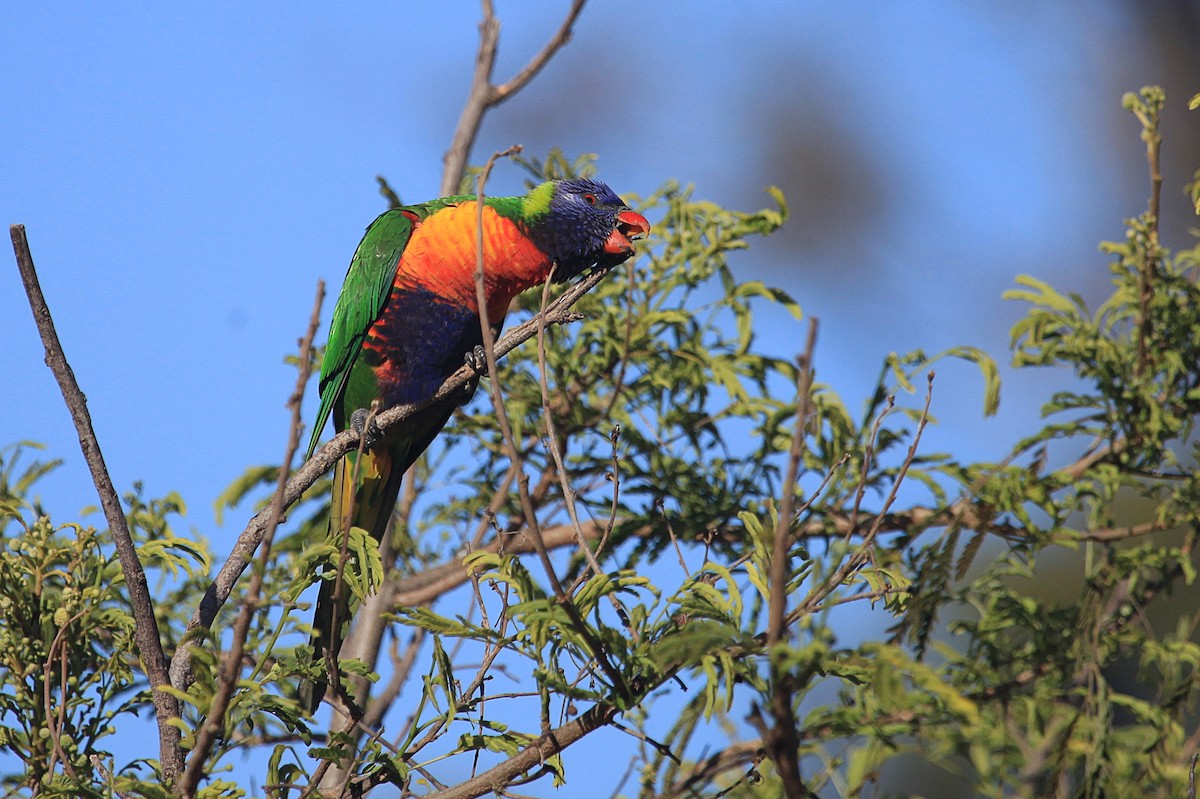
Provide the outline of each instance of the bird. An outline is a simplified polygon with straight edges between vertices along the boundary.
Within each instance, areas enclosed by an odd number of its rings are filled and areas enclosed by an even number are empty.
[[[460,195],[390,209],[371,222],[354,254],[334,309],[319,379],[320,400],[307,457],[311,457],[331,416],[338,433],[350,427],[364,437],[364,449],[351,451],[335,465],[329,524],[331,541],[338,542],[354,526],[381,541],[396,503],[403,475],[438,435],[457,406],[468,399],[475,386],[430,406],[380,435],[373,415],[388,407],[426,401],[466,362],[482,370],[482,334],[475,281],[480,203],[476,195]],[[606,183],[584,178],[545,181],[523,195],[482,199],[483,259],[487,320],[497,333],[513,298],[548,279],[563,283],[594,268],[608,268],[628,260],[635,252],[634,241],[651,231],[647,218],[629,208]],[[335,599],[335,583],[327,573],[320,583],[310,644],[313,658],[321,661],[340,639],[333,628],[335,606],[339,607],[339,632],[350,615],[348,598]],[[314,713],[328,688],[323,678],[301,688],[300,697]]]

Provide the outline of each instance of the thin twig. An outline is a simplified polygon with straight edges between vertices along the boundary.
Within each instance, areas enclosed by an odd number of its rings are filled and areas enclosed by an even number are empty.
[[[68,690],[67,657],[66,636],[71,626],[86,614],[87,610],[81,610],[60,627],[51,643],[43,669],[43,706],[46,725],[49,731],[53,749],[48,771],[53,772],[55,760],[61,760],[64,771],[67,775],[78,782],[78,775],[62,747],[61,738],[65,723],[65,715],[69,703]],[[60,699],[57,715],[54,711],[52,672],[57,658],[60,662]]]
[[[299,799],[305,799],[316,794],[320,789],[326,775],[333,765],[332,761],[328,759],[322,759],[310,778],[309,784],[300,795]],[[341,736],[347,735],[354,729],[356,722],[350,719],[343,718],[341,725],[336,730],[330,729],[329,740],[334,740]],[[381,775],[380,783],[387,781]],[[340,791],[332,795],[340,795]]]
[[[602,552],[606,543],[616,524],[619,507],[620,493],[620,458],[618,446],[621,434],[621,426],[615,423],[610,433],[612,471],[609,474],[609,478],[613,485],[613,492],[609,516],[602,538],[596,549],[597,553]]]
[[[632,337],[634,326],[634,289],[637,284],[633,258],[627,262],[627,284],[625,301],[626,321],[623,342],[620,355],[617,362],[617,371],[612,382],[612,391],[609,400],[599,418],[608,419],[625,389],[625,376],[629,360]]]
[[[1148,202],[1148,217],[1145,260],[1138,265],[1138,285],[1139,293],[1137,355],[1134,374],[1140,376],[1153,358],[1149,343],[1153,334],[1153,323],[1150,313],[1150,305],[1153,298],[1153,286],[1157,271],[1160,254],[1159,240],[1162,176],[1160,165],[1162,137],[1159,131],[1159,119],[1161,106],[1144,92],[1141,97],[1148,113],[1137,115],[1143,126],[1141,137],[1146,145],[1146,154],[1151,182],[1151,190]]]
[[[559,443],[551,409],[544,323],[539,325],[537,340],[539,380],[542,402],[542,416],[546,429],[547,441],[558,476],[564,501],[569,517],[577,532],[578,548],[587,562],[588,568],[582,569],[575,585],[583,584],[589,569],[598,577],[601,573],[601,568],[592,550],[586,542],[579,519],[574,492],[569,482],[565,463]],[[614,594],[608,593],[607,598],[633,640],[637,641],[637,634],[630,624],[628,613]],[[554,272],[553,266],[543,283],[540,315],[543,319],[549,295],[549,288]]]
[[[851,521],[849,534],[858,531],[858,518],[867,487],[867,479],[874,456],[876,443],[884,421],[891,412],[894,406],[895,399],[893,395],[889,395],[886,400],[886,407],[876,418],[872,425],[868,439],[863,454],[859,480],[850,516]]]
[[[525,472],[501,393],[493,334],[488,317],[484,270],[484,188],[492,167],[497,160],[520,151],[519,145],[497,153],[487,161],[478,178],[476,195],[477,211],[475,288],[484,350],[490,377],[489,386],[498,425],[517,476],[518,494],[530,534],[556,599],[588,647],[592,656],[609,679],[614,689],[623,697],[629,697],[629,690],[620,672],[610,661],[603,646],[580,615],[578,609],[568,595],[557,574],[543,541],[530,494],[528,476]],[[544,325],[542,313],[537,314],[538,326]]]
[[[655,498],[654,503],[662,517],[669,537],[682,570],[685,578],[689,577],[692,573],[686,561],[666,508],[664,499],[660,496]],[[707,562],[707,556],[703,559]]]
[[[788,623],[801,616],[811,614],[831,592],[841,585],[859,568],[866,563],[871,556],[874,541],[884,526],[888,510],[893,503],[915,457],[920,440],[928,421],[935,373],[930,371],[927,378],[927,392],[923,409],[911,445],[894,481],[890,492],[869,530],[862,540],[856,552],[852,555],[831,575],[818,586],[814,587],[799,606],[788,615]]]
[[[775,530],[768,577],[770,592],[768,632],[767,642],[769,647],[782,641],[785,634],[784,623],[787,604],[787,583],[790,570],[790,532],[798,480],[805,453],[807,417],[811,402],[812,366],[819,323],[817,319],[810,317],[805,348],[798,361],[796,414],[789,458]]]
[[[75,378],[57,335],[51,314],[41,289],[23,225],[11,225],[10,234],[18,267],[46,354],[45,362],[54,374],[77,431],[83,456],[87,464],[112,536],[129,593],[135,621],[135,642],[150,685],[157,723],[162,776],[166,783],[173,785],[183,766],[183,755],[180,746],[180,729],[171,722],[180,716],[178,700],[161,689],[169,684],[165,656],[145,573],[137,553],[120,501],[105,463],[86,403],[86,399]]]
[[[275,493],[269,507],[270,515],[259,551],[259,557],[233,628],[233,640],[221,663],[216,690],[205,720],[196,733],[196,740],[177,789],[177,794],[184,799],[192,799],[205,772],[206,762],[214,744],[223,731],[228,708],[238,683],[246,643],[254,616],[259,607],[262,587],[268,567],[274,535],[283,512],[283,496],[292,461],[299,446],[303,425],[301,409],[305,389],[311,375],[313,342],[318,328],[325,291],[325,283],[319,280],[307,330],[299,345],[299,366],[296,384],[287,404],[291,411],[288,440],[279,472]]]
[[[677,766],[682,765],[681,759],[666,745],[652,738],[643,732],[626,726],[614,720],[610,725],[615,729],[646,744],[663,756],[674,762]]]
[[[106,786],[112,794],[120,799],[131,799],[131,795],[120,791],[116,790],[114,783],[114,779],[111,771],[104,762],[100,755],[94,753],[89,756],[90,761],[95,769],[98,771],[104,780]]]

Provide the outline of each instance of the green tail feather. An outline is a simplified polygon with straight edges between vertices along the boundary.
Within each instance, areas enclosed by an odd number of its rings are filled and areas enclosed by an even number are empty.
[[[352,495],[354,499],[353,516],[350,525],[367,531],[378,541],[382,540],[394,509],[405,469],[396,466],[406,466],[395,447],[388,446],[366,452],[361,457],[356,453],[350,453],[335,467],[330,515],[330,542],[339,552],[342,547],[344,524]],[[299,699],[314,713],[328,688],[327,671],[324,666],[326,648],[332,644],[340,648],[352,616],[351,591],[344,578],[339,602],[335,600],[337,556],[326,569],[328,577],[321,581],[313,621],[313,631],[310,641],[313,660],[320,664],[322,676],[311,683],[305,682],[299,688]],[[356,487],[349,484],[357,462],[359,475]],[[353,560],[346,563],[343,571],[356,568]],[[338,630],[334,630],[335,608]]]

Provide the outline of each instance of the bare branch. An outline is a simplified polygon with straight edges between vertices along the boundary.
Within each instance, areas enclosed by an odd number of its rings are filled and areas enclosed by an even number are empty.
[[[471,86],[454,134],[450,148],[444,156],[444,169],[440,195],[445,196],[456,194],[463,177],[469,157],[486,111],[495,103],[493,86],[491,81],[499,40],[500,23],[496,18],[490,0],[483,0],[484,18],[480,24],[480,42]]]
[[[482,0],[484,17],[480,24],[480,40],[471,87],[455,131],[450,148],[444,156],[444,170],[440,194],[444,196],[457,193],[463,177],[469,157],[486,112],[513,96],[527,85],[562,47],[570,40],[572,29],[587,0],[574,0],[563,23],[539,53],[534,56],[513,78],[498,86],[491,82],[499,43],[500,21],[496,18],[491,0]]]
[[[117,493],[114,487],[93,428],[85,397],[76,380],[58,338],[50,312],[41,289],[23,225],[11,225],[10,234],[18,267],[46,354],[45,362],[54,374],[77,431],[83,456],[87,464],[109,527],[128,588],[135,621],[135,642],[151,688],[158,730],[161,768],[164,780],[170,785],[178,777],[183,764],[179,729],[170,722],[180,714],[177,699],[160,689],[169,684],[164,652],[145,573],[139,558]]]
[[[499,104],[524,88],[541,70],[558,51],[569,42],[574,24],[582,11],[587,0],[574,0],[567,16],[556,32],[539,53],[512,78],[503,84],[494,88],[496,99],[495,104]]]

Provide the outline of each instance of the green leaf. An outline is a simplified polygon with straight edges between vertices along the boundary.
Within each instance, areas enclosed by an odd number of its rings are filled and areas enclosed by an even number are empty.
[[[1056,291],[1047,283],[1029,275],[1019,275],[1014,279],[1017,284],[1029,287],[1031,291],[1026,291],[1011,289],[1004,292],[1002,298],[1008,300],[1020,300],[1025,301],[1064,313],[1071,313],[1076,309],[1069,299]]]

